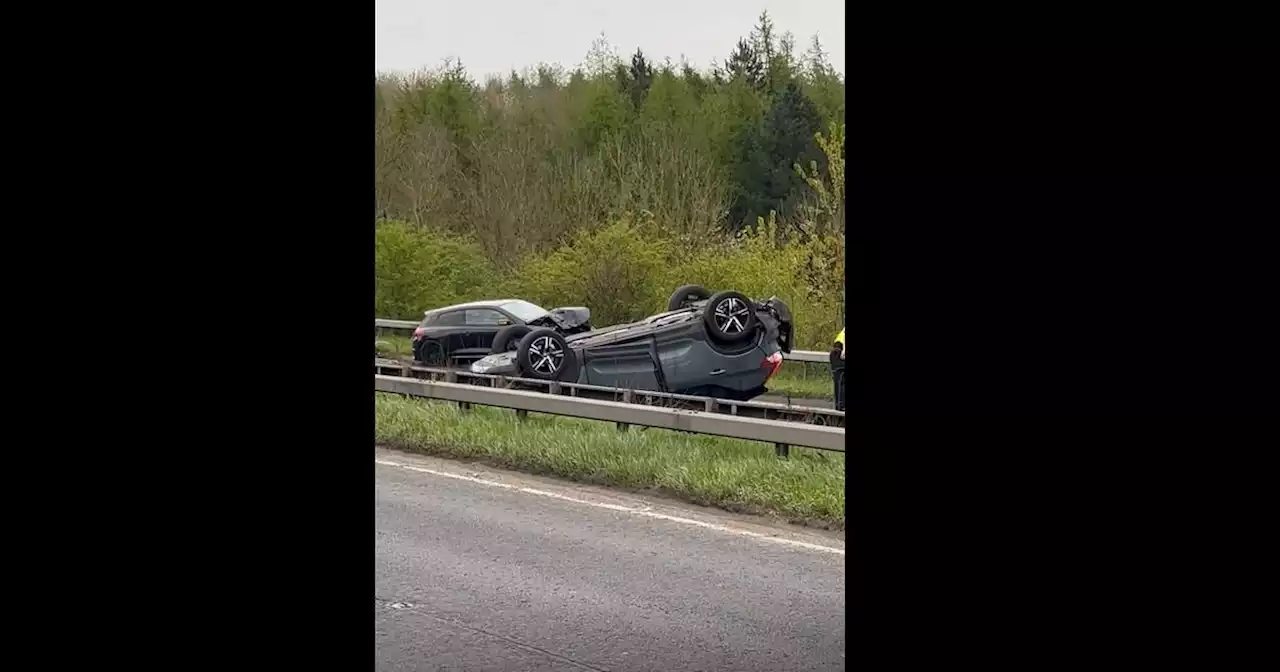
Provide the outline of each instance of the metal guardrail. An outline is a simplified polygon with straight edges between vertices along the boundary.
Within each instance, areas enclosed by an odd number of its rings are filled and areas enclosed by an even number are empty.
[[[630,424],[687,432],[774,443],[780,455],[785,455],[787,446],[793,445],[845,453],[845,431],[841,428],[773,422],[755,418],[650,406],[641,404],[598,400],[543,393],[375,374],[375,391],[468,404],[490,406],[585,419],[618,423],[620,428]]]
[[[835,409],[753,401],[737,401],[700,396],[572,383],[473,373],[463,370],[417,366],[391,360],[374,358],[374,375],[449,382],[496,388],[533,390],[538,393],[592,400],[628,403],[679,410],[713,413],[764,420],[832,427],[844,427],[845,413]]]
[[[809,363],[817,363],[829,365],[830,361],[830,357],[829,353],[814,351],[793,350],[789,353],[784,353],[783,357],[786,360],[797,361]]]
[[[416,328],[421,323],[417,322],[375,318],[375,328],[398,329],[406,329],[411,330]]]
[[[784,359],[788,360],[813,363],[829,364],[829,353],[814,351],[793,350],[792,352],[784,354]],[[419,326],[419,322],[375,318],[375,328],[389,329],[412,330]]]

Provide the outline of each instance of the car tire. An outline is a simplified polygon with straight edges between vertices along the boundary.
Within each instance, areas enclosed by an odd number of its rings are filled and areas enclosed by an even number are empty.
[[[673,311],[688,307],[688,304],[693,302],[707,299],[711,296],[710,292],[700,285],[694,285],[690,284],[679,287],[669,298],[667,306],[667,311]]]
[[[777,317],[787,320],[785,330],[782,323],[779,323],[778,345],[783,353],[790,353],[794,346],[794,325],[792,322],[792,314],[788,305],[776,296],[769,300],[777,314]]]
[[[416,348],[414,353],[415,361],[426,367],[447,368],[448,354],[442,343],[431,339],[427,339],[420,342]]]
[[[519,342],[516,359],[520,376],[539,380],[576,382],[578,365],[575,352],[570,349],[564,337],[555,330],[547,328],[537,328],[524,335]]]
[[[758,321],[753,303],[744,295],[735,291],[721,291],[710,297],[703,311],[703,318],[707,331],[714,339],[724,343],[736,343],[746,340],[754,334]]]
[[[496,333],[495,337],[491,346],[490,354],[496,354],[517,349],[521,339],[533,329],[526,325],[517,324],[504,327]]]

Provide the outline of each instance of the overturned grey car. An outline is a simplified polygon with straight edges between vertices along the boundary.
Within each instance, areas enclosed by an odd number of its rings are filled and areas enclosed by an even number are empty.
[[[495,337],[489,355],[471,365],[470,370],[475,373],[695,395],[745,401],[767,392],[766,382],[782,367],[783,354],[791,351],[794,329],[788,307],[776,297],[757,302],[736,291],[709,292],[700,286],[686,285],[675,291],[668,302],[668,310],[636,322],[567,335],[557,329],[517,324],[503,328]]]

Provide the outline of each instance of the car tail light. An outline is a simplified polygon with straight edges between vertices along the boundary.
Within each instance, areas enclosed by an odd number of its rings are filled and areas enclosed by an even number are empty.
[[[421,339],[424,333],[424,327],[418,327],[414,329],[413,336],[413,340],[417,340]]]
[[[781,352],[774,352],[767,357],[762,363],[762,368],[770,369],[769,373],[766,379],[767,380],[771,378],[778,373],[783,363],[783,357]]]

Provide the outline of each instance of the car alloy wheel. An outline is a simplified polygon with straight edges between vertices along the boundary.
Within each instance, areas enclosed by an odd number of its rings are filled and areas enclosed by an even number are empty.
[[[528,349],[527,359],[531,369],[543,374],[552,375],[559,371],[563,363],[565,354],[559,345],[555,340],[548,336],[543,336],[533,340]]]
[[[750,308],[746,303],[734,297],[730,297],[723,300],[716,305],[714,312],[715,322],[721,333],[728,335],[742,333],[746,327],[746,321]]]

